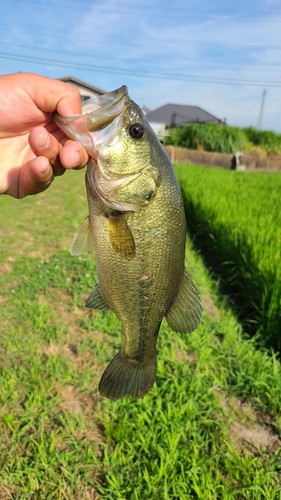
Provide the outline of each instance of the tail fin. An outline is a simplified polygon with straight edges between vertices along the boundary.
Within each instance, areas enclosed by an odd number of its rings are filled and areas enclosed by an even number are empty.
[[[102,375],[99,385],[99,391],[101,395],[112,400],[116,400],[128,396],[130,396],[137,399],[145,395],[152,387],[155,379],[156,365],[156,358],[151,364],[147,365],[139,362],[135,360],[129,359],[124,356],[119,352],[113,359]]]

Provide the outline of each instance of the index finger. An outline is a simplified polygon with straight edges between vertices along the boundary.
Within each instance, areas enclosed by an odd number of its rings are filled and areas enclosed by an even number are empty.
[[[82,111],[80,94],[77,88],[71,85],[58,80],[34,74],[26,73],[20,73],[20,81],[21,85],[34,101],[38,108],[42,110],[43,112],[52,113],[57,110],[57,112],[63,116],[74,116],[82,113]]]

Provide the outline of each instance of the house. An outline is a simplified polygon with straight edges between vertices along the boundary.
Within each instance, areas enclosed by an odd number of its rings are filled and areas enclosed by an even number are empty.
[[[225,122],[197,106],[174,104],[167,104],[147,113],[146,117],[155,132],[160,136],[167,135],[166,131],[167,127],[179,126],[197,123],[205,123],[210,122],[223,124]]]
[[[61,81],[70,84],[76,87],[79,91],[81,96],[81,100],[82,102],[90,98],[93,98],[106,93],[107,92],[103,90],[89,84],[83,81],[71,76],[60,78],[58,79]]]

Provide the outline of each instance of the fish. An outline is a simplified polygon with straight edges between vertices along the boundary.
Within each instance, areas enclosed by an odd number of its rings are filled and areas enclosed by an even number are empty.
[[[99,282],[86,300],[86,307],[103,311],[112,310],[121,321],[123,336],[123,345],[102,374],[98,390],[102,396],[114,400],[129,396],[135,399],[142,397],[153,387],[156,374],[156,344],[161,323],[164,317],[173,331],[184,334],[193,332],[199,325],[202,315],[201,301],[196,287],[184,266],[186,234],[186,220],[180,186],[169,158],[141,109],[129,96],[127,87],[123,86],[117,90],[85,101],[82,107],[82,116],[65,117],[55,114],[53,119],[67,136],[82,143],[90,157],[85,176],[89,215],[76,232],[70,250],[72,256],[94,250]]]

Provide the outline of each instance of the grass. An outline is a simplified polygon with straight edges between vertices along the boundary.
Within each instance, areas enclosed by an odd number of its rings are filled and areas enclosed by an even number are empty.
[[[234,154],[238,151],[241,151],[244,145],[247,141],[247,138],[243,130],[238,127],[225,126],[214,123],[208,123],[204,124],[191,124],[187,126],[174,127],[169,129],[169,135],[164,139],[164,143],[180,147],[185,147],[191,149],[201,149],[207,151],[214,151],[222,153],[230,153]]]
[[[201,149],[207,151],[234,154],[241,150],[246,154],[250,154],[260,156],[265,156],[269,155],[276,156],[280,156],[281,152],[281,135],[270,131],[265,131],[257,130],[252,127],[242,128],[232,126],[228,126],[215,123],[205,123],[201,124],[192,124],[184,126],[173,127],[169,129],[169,135],[163,139],[164,143],[180,147],[185,147],[191,149]]]
[[[209,169],[202,167],[180,165],[177,169],[184,195],[189,228],[214,272],[219,275],[224,287],[231,295],[232,304],[247,330],[252,334],[258,333],[263,344],[280,350],[281,344],[280,336],[281,324],[280,306],[281,286],[281,267],[280,263],[281,223],[280,198],[281,178],[278,174],[227,171],[219,168]]]
[[[0,341],[0,499],[76,499],[147,499],[151,500],[180,499],[281,499],[281,458],[280,435],[281,413],[281,368],[277,356],[264,350],[256,350],[253,341],[245,337],[237,320],[218,297],[217,290],[189,240],[187,244],[186,265],[199,289],[205,310],[202,325],[190,336],[175,335],[164,321],[159,334],[157,380],[151,392],[137,402],[129,399],[113,402],[101,398],[97,390],[100,374],[121,345],[122,337],[119,322],[113,314],[84,309],[84,301],[97,281],[93,255],[70,257],[68,249],[72,235],[87,214],[82,172],[71,172],[57,179],[46,193],[19,201],[6,197],[0,197],[1,223],[0,277],[1,336]]]
[[[249,142],[247,146],[251,148],[259,147],[263,151],[269,155],[280,155],[281,149],[281,135],[277,134],[272,131],[264,131],[255,129],[252,127],[248,127],[244,129],[245,133]]]

